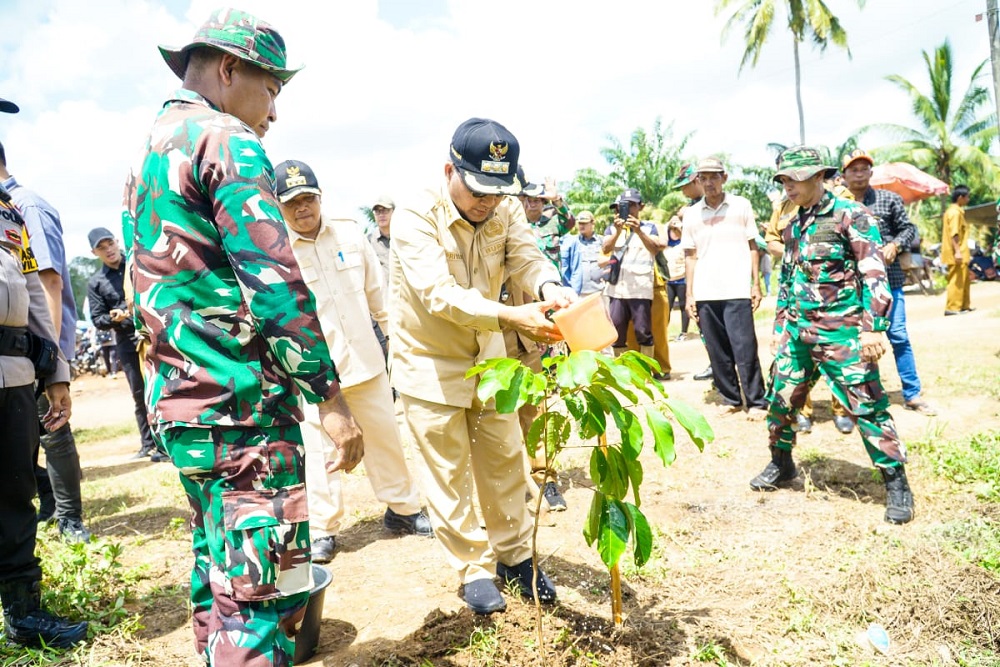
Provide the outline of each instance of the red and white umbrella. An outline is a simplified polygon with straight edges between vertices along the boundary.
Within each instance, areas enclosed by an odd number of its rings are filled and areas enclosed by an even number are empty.
[[[877,165],[873,169],[873,173],[870,183],[871,187],[889,190],[900,195],[906,204],[922,200],[935,195],[943,195],[949,192],[949,185],[908,163],[898,162]]]

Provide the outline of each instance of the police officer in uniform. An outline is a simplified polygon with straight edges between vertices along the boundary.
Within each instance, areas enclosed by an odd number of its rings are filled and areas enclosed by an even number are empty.
[[[67,423],[71,413],[68,364],[53,342],[56,337],[23,220],[11,202],[10,194],[0,185],[0,348],[0,422],[4,428],[3,447],[4,465],[0,467],[0,589],[7,640],[21,645],[66,648],[86,638],[87,622],[74,623],[43,610],[40,605],[41,570],[35,553],[36,515],[32,500],[35,494],[34,448],[39,439],[39,426],[34,389],[37,368],[50,406],[42,421],[47,431],[54,431]],[[0,98],[0,112],[17,113],[18,107],[11,102]]]

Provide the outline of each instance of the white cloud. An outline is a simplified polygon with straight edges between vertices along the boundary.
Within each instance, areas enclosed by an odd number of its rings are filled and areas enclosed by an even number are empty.
[[[471,115],[490,116],[506,124],[522,141],[522,160],[533,181],[550,175],[565,180],[581,167],[606,168],[599,152],[609,134],[626,141],[636,126],[650,127],[656,116],[674,124],[676,137],[692,132],[691,154],[727,153],[739,163],[769,164],[768,142],[794,142],[798,134],[789,36],[777,28],[757,67],[737,71],[743,47],[738,29],[724,44],[719,36],[723,20],[712,15],[713,2],[681,3],[622,0],[612,3],[522,0],[494,3],[457,0],[429,4],[447,10],[422,18],[392,16],[393,7],[372,1],[279,3],[249,0],[237,4],[278,26],[288,43],[290,60],[307,66],[278,98],[278,120],[264,142],[274,162],[293,157],[310,163],[319,175],[329,213],[357,215],[357,208],[384,192],[403,202],[419,189],[437,184],[453,127]],[[11,172],[61,209],[70,255],[86,253],[85,231],[96,225],[118,228],[122,184],[128,166],[163,100],[179,82],[162,63],[156,44],[184,44],[218,1],[122,0],[82,3],[69,0],[36,0],[5,9],[4,24],[18,26],[0,39],[0,94],[21,103],[23,114],[0,118],[0,138],[7,148]],[[906,97],[882,77],[897,72],[922,85],[925,77],[920,50],[931,50],[949,36],[955,52],[956,77],[963,91],[973,67],[989,54],[986,23],[974,23],[974,14],[983,11],[982,0],[960,0],[945,7],[935,0],[882,0],[859,12],[853,2],[836,3],[851,42],[853,60],[834,46],[822,55],[806,44],[801,51],[807,139],[835,146],[861,125],[873,122],[911,123]]]

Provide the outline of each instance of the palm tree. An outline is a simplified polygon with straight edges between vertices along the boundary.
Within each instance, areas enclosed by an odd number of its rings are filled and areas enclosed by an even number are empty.
[[[799,137],[801,145],[805,143],[804,113],[801,95],[801,74],[799,54],[799,44],[809,37],[822,52],[831,43],[845,49],[850,57],[846,34],[839,21],[822,0],[717,0],[716,15],[722,13],[734,5],[740,3],[727,21],[723,31],[723,40],[735,25],[744,24],[746,48],[740,64],[740,72],[748,61],[755,66],[772,29],[780,4],[786,9],[789,29],[793,37],[793,46],[796,98],[799,117]],[[864,7],[866,0],[856,0],[859,7]]]
[[[872,124],[859,129],[858,135],[873,130],[881,131],[900,139],[895,143],[880,147],[875,151],[880,159],[886,161],[906,161],[933,174],[951,186],[957,171],[966,178],[977,180],[984,185],[992,185],[997,181],[1000,168],[988,153],[991,144],[997,136],[995,114],[981,114],[983,106],[990,102],[989,90],[976,82],[986,64],[986,59],[973,72],[968,88],[958,101],[953,90],[953,72],[951,46],[947,40],[932,53],[923,52],[930,84],[929,94],[924,93],[913,83],[898,75],[885,77],[909,95],[914,115],[919,123],[919,129],[893,124]]]

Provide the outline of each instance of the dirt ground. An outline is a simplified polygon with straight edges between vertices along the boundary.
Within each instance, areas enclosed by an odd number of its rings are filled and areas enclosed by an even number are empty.
[[[814,391],[817,424],[795,450],[805,472],[789,490],[757,495],[746,484],[767,462],[766,427],[741,415],[718,415],[708,384],[690,379],[708,363],[702,344],[696,338],[670,345],[674,380],[667,386],[672,396],[703,408],[717,436],[701,455],[678,428],[678,460],[664,470],[649,448],[644,453],[643,509],[652,524],[657,545],[650,563],[640,573],[623,561],[626,619],[621,630],[611,624],[608,573],[580,534],[590,501],[586,451],[580,449],[560,463],[560,480],[570,509],[541,515],[537,552],[559,590],[560,604],[545,611],[543,647],[537,647],[534,608],[508,595],[508,611],[483,620],[468,613],[458,595],[458,581],[434,539],[389,536],[381,530],[381,511],[362,472],[345,476],[347,517],[330,570],[334,579],[326,592],[318,651],[308,665],[688,665],[870,665],[993,664],[961,661],[963,655],[1000,655],[1000,588],[996,579],[943,547],[942,532],[955,520],[976,516],[1000,521],[998,507],[978,501],[971,490],[936,478],[915,453],[908,467],[918,515],[908,526],[896,527],[883,523],[884,488],[873,475],[858,434],[842,435],[830,423],[829,392],[822,383]],[[195,665],[186,599],[190,562],[185,503],[171,465],[132,461],[138,439],[128,435],[83,445],[85,518],[97,537],[123,542],[128,565],[147,564],[148,577],[140,583],[141,597],[129,605],[142,614],[145,628],[134,643],[99,637],[89,651],[104,664]],[[881,363],[884,384],[892,396],[892,412],[904,441],[938,438],[954,439],[1000,426],[1000,283],[973,285],[973,314],[943,318],[944,295],[907,294],[909,326],[926,398],[941,410],[935,419],[904,410],[891,353]],[[85,377],[73,384],[75,429],[126,423],[132,412],[124,379]],[[874,621],[885,627],[893,643],[888,656],[881,656],[858,637]],[[768,366],[769,323],[760,323],[761,359]]]

